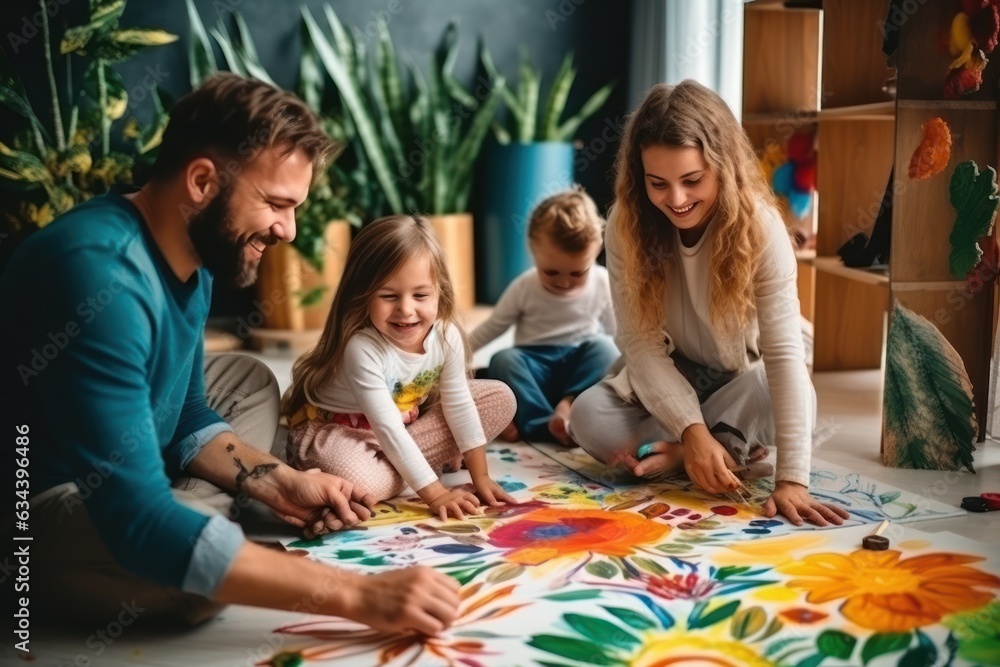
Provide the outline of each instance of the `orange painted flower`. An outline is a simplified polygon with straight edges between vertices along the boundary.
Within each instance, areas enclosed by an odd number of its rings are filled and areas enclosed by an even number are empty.
[[[858,550],[848,555],[829,553],[814,554],[777,568],[784,573],[808,578],[790,580],[788,587],[808,590],[806,600],[816,604],[846,598],[840,610],[844,617],[861,626],[881,632],[907,632],[915,628],[937,623],[947,614],[980,607],[993,599],[994,594],[981,588],[1000,588],[1000,578],[966,565],[984,558],[948,553],[933,553],[900,560],[901,552],[893,550],[878,551]]]
[[[602,510],[577,510],[565,508],[551,507],[534,511],[513,522],[498,527],[490,532],[489,541],[493,546],[512,550],[505,555],[508,561],[526,565],[537,565],[557,557],[577,554],[594,553],[611,556],[626,556],[632,554],[636,546],[655,543],[670,531],[670,527],[629,512],[613,512]]]

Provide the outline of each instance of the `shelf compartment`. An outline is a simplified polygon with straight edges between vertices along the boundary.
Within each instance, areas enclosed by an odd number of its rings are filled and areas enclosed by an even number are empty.
[[[821,256],[812,260],[812,265],[819,271],[836,275],[858,282],[873,285],[889,285],[888,267],[877,269],[866,269],[846,267],[839,257]]]

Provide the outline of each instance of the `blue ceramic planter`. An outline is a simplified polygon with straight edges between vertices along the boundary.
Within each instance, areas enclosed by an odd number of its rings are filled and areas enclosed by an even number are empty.
[[[552,142],[527,144],[492,145],[488,148],[484,187],[484,213],[478,217],[476,232],[478,302],[495,303],[509,283],[533,264],[526,237],[528,219],[535,206],[546,197],[568,188],[573,184],[573,169],[574,149],[572,143]]]

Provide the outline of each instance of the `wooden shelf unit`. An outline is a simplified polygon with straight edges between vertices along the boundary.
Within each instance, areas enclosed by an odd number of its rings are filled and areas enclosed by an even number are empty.
[[[870,234],[892,170],[896,111],[894,100],[881,89],[893,73],[886,65],[879,22],[885,20],[886,3],[869,0],[823,0],[822,9],[786,8],[782,2],[749,3],[745,8],[743,126],[759,151],[773,141],[784,146],[795,129],[813,127],[818,140],[817,193],[810,222],[816,238],[815,259],[799,254],[799,293],[803,315],[815,324],[815,371],[880,368],[886,315],[889,304],[888,276],[872,271],[844,267],[836,255],[837,249],[858,232]]]
[[[964,280],[951,274],[949,265],[950,235],[957,215],[950,202],[950,181],[955,168],[964,161],[974,160],[982,171],[988,166],[996,168],[1000,159],[1000,142],[997,83],[1000,76],[1000,51],[992,51],[980,91],[953,101],[942,99],[949,57],[932,48],[943,18],[944,0],[928,0],[901,26],[895,135],[895,162],[899,166],[895,183],[890,266],[892,299],[933,323],[961,356],[973,386],[980,441],[984,439],[987,408],[990,403],[989,376],[996,311],[995,287],[974,295],[968,291]],[[950,161],[943,172],[921,182],[908,179],[905,169],[922,138],[922,124],[938,116],[949,125],[952,141]]]

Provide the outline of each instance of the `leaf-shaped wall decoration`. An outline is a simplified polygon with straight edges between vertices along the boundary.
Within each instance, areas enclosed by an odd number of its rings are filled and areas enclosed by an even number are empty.
[[[988,234],[998,207],[998,189],[996,172],[993,167],[988,166],[985,172],[981,173],[976,162],[969,160],[958,165],[953,173],[950,186],[950,202],[957,212],[956,222],[950,235],[950,241],[952,248],[950,256],[950,269],[954,276],[963,279],[979,263],[982,252],[977,242],[982,237]]]
[[[961,465],[973,472],[973,454],[977,428],[971,384],[962,359],[940,331],[929,320],[895,303],[893,308],[887,341],[883,418],[884,425],[882,463],[891,467],[944,470],[957,470]]]

